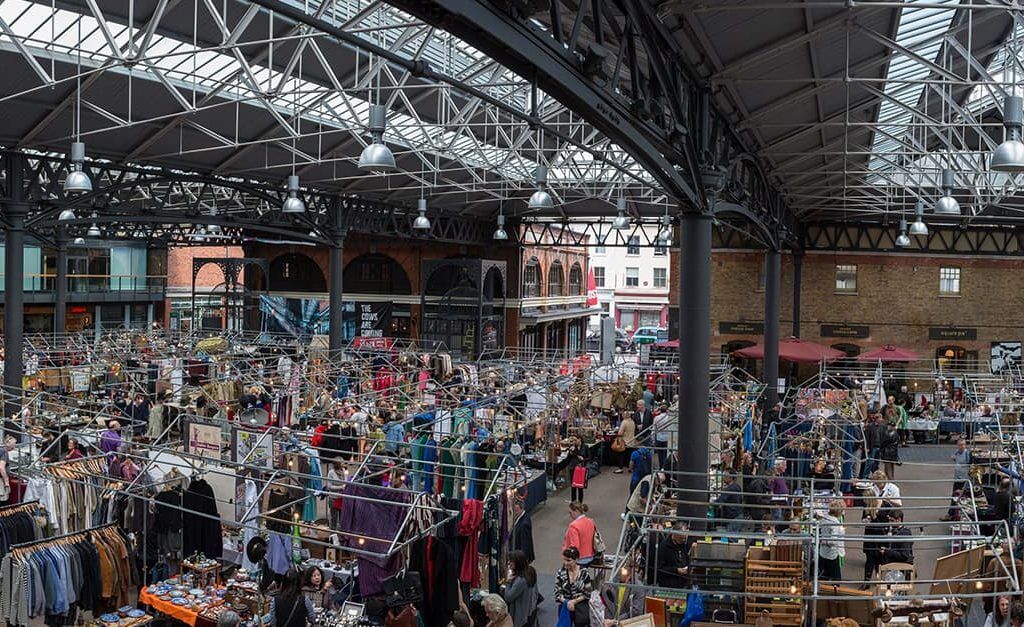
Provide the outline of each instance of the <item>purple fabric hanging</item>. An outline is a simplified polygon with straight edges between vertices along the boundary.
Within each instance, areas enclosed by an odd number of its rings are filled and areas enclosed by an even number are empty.
[[[343,490],[342,505],[339,517],[339,529],[342,533],[340,540],[342,545],[361,551],[385,554],[400,531],[407,512],[408,494],[378,487],[348,482]],[[381,592],[383,581],[397,572],[401,567],[401,554],[395,554],[388,558],[371,557],[357,554],[359,587],[362,596],[371,596]],[[359,539],[365,540],[361,545]]]

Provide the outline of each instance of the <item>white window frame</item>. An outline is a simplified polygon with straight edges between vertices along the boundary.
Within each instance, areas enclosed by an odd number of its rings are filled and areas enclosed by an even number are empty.
[[[960,267],[944,266],[939,268],[939,296],[959,296],[961,293],[961,285],[962,273]]]
[[[857,283],[858,275],[858,268],[856,264],[835,264],[835,281],[834,292],[841,294],[856,294],[858,287]],[[852,285],[850,282],[849,276],[852,276]]]
[[[667,288],[667,279],[668,277],[667,268],[654,268],[653,273],[652,284],[654,288]],[[659,270],[662,276],[659,281]]]
[[[639,267],[627,267],[625,270],[624,287],[639,287]],[[630,282],[631,280],[635,281],[635,284],[631,285]],[[632,270],[633,276],[630,276]]]

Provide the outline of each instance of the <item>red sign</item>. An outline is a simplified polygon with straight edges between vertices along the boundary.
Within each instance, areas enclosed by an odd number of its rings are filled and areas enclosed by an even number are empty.
[[[592,307],[598,304],[598,297],[596,287],[596,283],[593,268],[590,268],[588,274],[588,281],[587,306]]]
[[[353,341],[353,347],[356,349],[379,350],[391,350],[395,343],[395,339],[386,337],[378,337],[356,336]]]

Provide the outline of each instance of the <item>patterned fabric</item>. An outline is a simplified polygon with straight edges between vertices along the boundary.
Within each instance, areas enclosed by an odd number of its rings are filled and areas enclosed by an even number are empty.
[[[592,588],[592,579],[589,572],[586,568],[580,568],[578,576],[574,582],[570,582],[568,572],[564,566],[557,572],[555,587],[555,599],[559,602],[570,600],[576,597],[589,595]]]

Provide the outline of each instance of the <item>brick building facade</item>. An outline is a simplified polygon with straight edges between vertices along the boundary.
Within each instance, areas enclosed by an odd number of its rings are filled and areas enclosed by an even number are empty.
[[[1024,288],[1024,259],[1011,259],[903,254],[863,254],[807,252],[802,259],[800,337],[838,348],[851,356],[890,343],[915,350],[925,359],[943,359],[987,371],[992,344],[1024,341],[1024,315],[1019,296]],[[725,353],[762,340],[764,313],[764,254],[751,252],[717,251],[713,254],[711,313],[712,351]],[[782,257],[780,312],[780,338],[793,335],[794,257],[785,253]],[[671,273],[672,337],[676,337],[678,296],[678,273]]]

